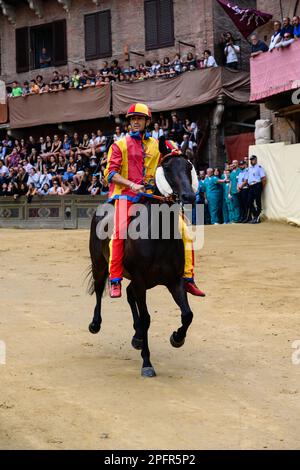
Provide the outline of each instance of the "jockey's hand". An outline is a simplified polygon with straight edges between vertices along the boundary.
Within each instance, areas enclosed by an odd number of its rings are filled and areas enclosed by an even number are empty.
[[[133,183],[130,185],[130,189],[135,192],[137,193],[141,193],[145,192],[145,188],[144,185],[142,185]]]

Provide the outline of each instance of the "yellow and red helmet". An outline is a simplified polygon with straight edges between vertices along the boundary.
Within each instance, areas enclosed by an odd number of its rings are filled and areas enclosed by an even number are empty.
[[[135,103],[130,106],[127,112],[126,117],[131,117],[129,116],[137,115],[146,117],[146,119],[151,119],[152,116],[149,107],[145,104],[139,103]]]

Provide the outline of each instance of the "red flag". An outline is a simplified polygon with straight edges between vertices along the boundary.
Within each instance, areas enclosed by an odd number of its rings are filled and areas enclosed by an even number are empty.
[[[267,23],[272,19],[272,15],[255,9],[249,8],[244,9],[239,7],[238,5],[234,5],[229,2],[225,0],[217,0],[222,7],[232,20],[241,33],[246,38],[254,31],[259,27]]]

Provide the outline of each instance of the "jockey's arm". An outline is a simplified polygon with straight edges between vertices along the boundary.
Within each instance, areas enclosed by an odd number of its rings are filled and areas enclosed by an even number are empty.
[[[115,173],[112,177],[111,181],[116,184],[119,184],[129,188],[133,191],[139,193],[143,192],[145,191],[145,187],[142,185],[141,185],[134,183],[127,179],[123,177],[118,173]]]

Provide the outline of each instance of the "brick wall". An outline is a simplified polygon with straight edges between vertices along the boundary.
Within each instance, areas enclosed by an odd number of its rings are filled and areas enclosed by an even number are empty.
[[[67,42],[69,65],[58,69],[62,72],[71,73],[75,66],[73,62],[85,63],[88,68],[100,68],[102,60],[85,62],[84,27],[84,14],[91,13],[102,10],[111,9],[112,25],[112,44],[113,56],[106,59],[116,58],[124,65],[124,46],[128,45],[129,49],[143,53],[145,49],[144,22],[144,0],[101,0],[99,8],[90,0],[72,0],[72,8],[68,14],[56,0],[43,1],[44,14],[42,19],[38,18],[28,5],[20,4],[16,9],[16,26],[9,24],[7,18],[0,16],[1,27],[0,36],[2,47],[2,74],[1,78],[9,82],[16,78],[20,81],[27,79],[29,75],[34,76],[38,73],[38,70],[23,74],[16,75],[15,51],[15,29],[26,26],[33,26],[51,22],[56,20],[67,19]],[[216,0],[174,0],[174,17],[175,47],[145,52],[145,59],[131,55],[133,65],[142,60],[152,60],[157,57],[160,59],[167,55],[172,59],[178,50],[178,40],[195,44],[197,53],[203,52],[207,47],[213,50],[214,45],[213,18],[213,4]],[[41,70],[45,79],[52,74],[53,68]],[[186,54],[190,49],[182,45],[181,53]]]

